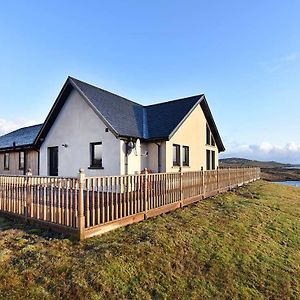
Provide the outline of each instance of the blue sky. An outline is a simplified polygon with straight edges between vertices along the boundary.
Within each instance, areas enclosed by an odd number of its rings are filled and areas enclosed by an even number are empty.
[[[241,156],[249,158],[268,159],[300,163],[300,32],[300,1],[121,1],[4,1],[0,0],[0,89],[0,134],[21,126],[43,121],[68,75],[76,77],[144,104],[152,103],[201,93],[205,93],[228,151],[223,156]]]

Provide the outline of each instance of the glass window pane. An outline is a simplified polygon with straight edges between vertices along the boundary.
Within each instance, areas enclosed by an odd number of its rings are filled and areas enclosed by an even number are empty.
[[[209,145],[210,145],[211,141],[210,140],[210,130],[207,124],[206,127],[206,144]]]
[[[211,152],[212,158],[212,169],[215,170],[215,151],[213,151]]]
[[[176,163],[177,155],[176,151],[177,149],[175,145],[173,147],[173,163]]]
[[[91,153],[92,157],[91,162],[92,160],[92,165],[95,166],[102,167],[102,144],[98,143],[96,144],[91,144]]]
[[[176,166],[180,165],[180,146],[178,145],[173,145],[173,165],[177,165]]]
[[[4,156],[4,169],[7,169],[8,171],[9,167],[9,155],[10,157],[9,153],[5,153]]]
[[[24,169],[25,155],[25,153],[24,152],[20,152],[19,155],[19,169]]]
[[[211,154],[209,150],[206,150],[206,169],[209,170],[211,169],[211,163],[210,162]]]
[[[187,146],[183,146],[183,165],[189,165],[189,147]]]

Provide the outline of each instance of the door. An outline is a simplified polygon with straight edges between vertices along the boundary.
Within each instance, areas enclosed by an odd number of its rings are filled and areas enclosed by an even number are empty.
[[[58,176],[58,147],[50,147],[48,148],[49,158],[49,175],[52,176]]]

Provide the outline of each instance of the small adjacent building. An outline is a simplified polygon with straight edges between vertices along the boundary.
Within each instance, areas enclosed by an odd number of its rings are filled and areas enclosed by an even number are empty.
[[[11,135],[9,148],[4,149],[1,144],[1,140],[6,136],[0,137],[0,150],[2,154],[10,153],[11,172],[22,173],[23,169],[19,170],[17,153],[25,151],[25,146],[30,146],[25,154],[25,169],[35,164],[36,168],[31,167],[35,172],[43,176],[61,176],[72,177],[77,175],[79,168],[84,168],[87,176],[138,174],[146,168],[152,172],[178,172],[180,167],[185,171],[211,170],[217,168],[219,163],[219,153],[225,150],[223,144],[206,99],[203,94],[145,106],[74,78],[68,77],[46,119],[44,124],[33,127],[31,137],[21,143],[14,139],[17,131],[5,136]],[[30,152],[35,153],[33,161],[29,163]],[[1,166],[7,166],[7,157],[5,161],[0,161]],[[0,168],[0,173],[5,172]]]
[[[7,134],[0,137],[0,174],[11,175],[24,175],[28,169],[31,169],[33,175],[39,175],[39,151],[34,142],[36,138],[38,133],[42,127],[42,124],[22,128]]]

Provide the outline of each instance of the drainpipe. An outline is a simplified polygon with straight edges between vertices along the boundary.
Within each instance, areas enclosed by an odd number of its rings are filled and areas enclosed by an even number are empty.
[[[154,143],[157,145],[158,155],[158,173],[162,172],[161,171],[161,144],[159,143]]]
[[[125,141],[125,175],[128,175],[128,141]]]

